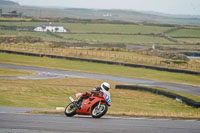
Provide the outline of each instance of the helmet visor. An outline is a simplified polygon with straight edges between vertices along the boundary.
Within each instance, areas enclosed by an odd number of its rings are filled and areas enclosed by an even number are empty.
[[[108,87],[103,84],[103,88],[107,91],[109,90],[109,87]]]

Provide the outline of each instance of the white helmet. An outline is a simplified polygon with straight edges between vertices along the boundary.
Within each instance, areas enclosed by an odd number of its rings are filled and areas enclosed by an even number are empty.
[[[101,88],[107,90],[105,91],[109,91],[110,87],[110,84],[106,82],[104,82],[101,84]]]

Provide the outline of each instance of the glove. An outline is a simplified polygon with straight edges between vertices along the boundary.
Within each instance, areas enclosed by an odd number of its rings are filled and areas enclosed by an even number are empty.
[[[101,87],[96,87],[95,89],[96,91],[100,91],[101,89]]]

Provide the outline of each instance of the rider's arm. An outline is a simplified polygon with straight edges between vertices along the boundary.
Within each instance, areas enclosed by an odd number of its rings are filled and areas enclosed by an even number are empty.
[[[91,94],[97,94],[98,95],[103,96],[103,93],[101,87],[98,87],[94,88],[91,92]]]
[[[98,94],[99,95],[101,88],[102,87],[95,87],[91,92],[91,94]]]
[[[101,90],[101,87],[96,87],[92,90],[99,91]]]
[[[92,89],[91,94],[97,94],[98,96],[99,92],[100,91],[93,90]]]

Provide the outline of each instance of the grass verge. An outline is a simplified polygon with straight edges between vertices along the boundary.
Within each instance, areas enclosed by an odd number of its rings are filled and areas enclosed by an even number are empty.
[[[187,93],[179,92],[174,90],[170,90],[165,88],[155,87],[151,87],[151,88],[159,90],[161,90],[175,94],[182,96],[195,101],[198,102],[200,102],[200,96],[194,95]]]
[[[0,76],[27,76],[37,74],[33,72],[31,72],[20,70],[12,69],[4,68],[0,68]]]
[[[3,63],[13,64],[26,65],[55,68],[59,69],[63,69],[88,72],[95,73],[97,73],[113,75],[129,77],[133,77],[140,78],[155,80],[166,81],[179,83],[195,85],[200,85],[200,75],[195,75],[179,73],[170,72],[154,70],[142,68],[136,68],[128,67],[117,65],[112,65],[96,63],[87,62],[79,61],[75,61],[60,59],[55,59],[43,57],[44,58],[20,55],[3,53],[0,53],[0,62]]]
[[[177,97],[180,96],[190,99],[196,102],[200,102],[200,96],[187,93],[177,91],[164,88],[162,88],[154,86],[146,87],[148,86],[134,85],[125,85],[125,87],[121,86],[120,88],[119,86],[121,85],[118,85],[118,87],[116,85],[116,89],[124,89],[133,90],[137,90],[149,92],[155,94],[161,95],[164,93],[160,93],[156,91],[160,91],[173,94],[178,95]],[[164,94],[163,96],[165,96]]]
[[[169,55],[165,56],[167,58],[157,57],[161,54],[167,54],[167,53],[171,55],[173,53],[167,52],[160,52],[154,50],[146,51],[147,50],[134,52],[132,51],[124,51],[122,48],[124,47],[125,49],[125,44],[120,44],[122,43],[117,44],[117,48],[112,48],[110,47],[116,45],[111,43],[107,44],[103,44],[99,42],[99,44],[90,44],[95,46],[99,45],[107,47],[108,48],[96,48],[86,49],[78,47],[81,46],[72,43],[72,45],[78,46],[74,48],[65,47],[65,44],[62,44],[63,48],[56,47],[59,45],[48,43],[38,43],[33,45],[29,43],[21,43],[17,44],[13,43],[7,44],[1,44],[1,49],[29,53],[34,53],[46,55],[46,54],[53,55],[72,57],[82,58],[87,59],[92,59],[103,60],[119,62],[123,62],[137,64],[141,64],[149,66],[156,66],[168,68],[172,68],[179,69],[195,71],[200,71],[200,65],[198,61],[193,59],[185,62],[186,61],[182,62],[176,60],[170,59],[169,60]],[[177,47],[179,48],[183,47],[188,50],[198,50],[199,49],[197,45],[189,45],[191,46],[184,44],[180,45],[164,45],[164,47],[169,48],[173,48]],[[14,38],[11,36],[8,37],[12,40],[11,38],[15,39],[24,38],[22,37],[18,37]],[[140,47],[148,47],[150,46],[144,45]],[[62,38],[60,35],[60,37],[56,35],[58,38]],[[4,38],[7,36],[2,36],[0,37]],[[155,56],[155,52],[159,52],[156,55]],[[131,44],[130,43],[127,47],[131,46]],[[82,44],[81,47],[83,46]]]

